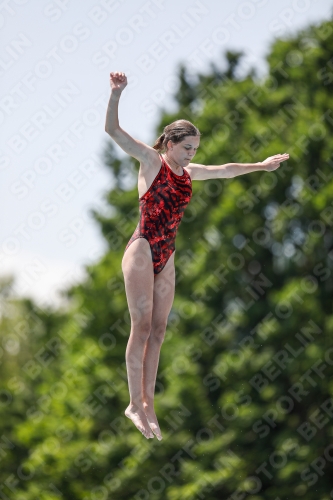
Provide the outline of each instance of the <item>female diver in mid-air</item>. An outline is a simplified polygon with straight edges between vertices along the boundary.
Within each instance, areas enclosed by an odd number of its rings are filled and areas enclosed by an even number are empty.
[[[154,393],[161,346],[164,338],[169,314],[173,303],[175,286],[175,271],[174,267],[175,241],[177,230],[192,194],[192,181],[220,178],[229,178],[259,170],[270,171],[277,169],[281,163],[290,157],[287,153],[274,155],[262,162],[251,164],[230,163],[219,166],[190,163],[199,146],[200,132],[190,121],[180,119],[166,126],[163,133],[156,141],[153,147],[133,138],[120,127],[118,119],[118,103],[122,92],[127,84],[127,78],[123,72],[112,72],[110,76],[111,94],[107,109],[105,130],[118,145],[128,154],[140,162],[138,181],[140,216],[138,224],[126,247],[122,260],[122,270],[124,277],[125,289],[131,321],[131,329],[126,351],[126,363],[130,398],[130,402],[124,413],[147,438],[162,438],[154,408]]]

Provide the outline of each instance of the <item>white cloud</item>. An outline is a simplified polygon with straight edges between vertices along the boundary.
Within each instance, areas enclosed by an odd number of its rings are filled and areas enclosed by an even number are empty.
[[[70,287],[70,286],[83,280],[86,276],[83,266],[64,260],[46,258],[44,255],[23,253],[17,256],[5,256],[0,253],[1,269],[0,279],[11,274],[14,278],[12,290],[12,296],[19,297],[31,297],[40,306],[47,305],[55,308],[65,304],[64,298],[60,295],[59,291]]]

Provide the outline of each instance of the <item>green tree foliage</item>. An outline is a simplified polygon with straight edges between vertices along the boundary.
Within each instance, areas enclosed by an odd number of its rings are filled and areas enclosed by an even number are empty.
[[[164,440],[145,440],[123,413],[129,401],[125,362],[125,352],[130,326],[121,268],[123,251],[136,225],[139,216],[137,187],[128,190],[124,178],[135,181],[139,165],[132,159],[118,159],[111,140],[104,157],[116,184],[105,196],[112,214],[92,212],[108,244],[108,250],[98,263],[87,267],[88,279],[66,292],[72,305],[69,311],[41,311],[30,301],[15,301],[7,299],[8,282],[2,285],[1,446],[1,492],[14,500],[94,499],[176,500],[189,499],[269,500],[303,498],[307,500],[328,500],[333,497],[333,347],[332,280],[333,260],[333,144],[333,21],[305,29],[292,38],[274,41],[267,57],[270,73],[260,81],[252,73],[236,78],[240,53],[226,53],[227,70],[212,66],[212,72],[189,82],[184,65],[179,69],[178,110],[174,115],[163,113],[158,129],[178,118],[190,119],[203,133],[195,162],[214,165],[235,162],[258,162],[273,154],[288,152],[291,159],[274,172],[256,172],[238,177],[193,182],[193,197],[184,215],[176,241],[176,294],[162,350],[156,386],[156,409]]]

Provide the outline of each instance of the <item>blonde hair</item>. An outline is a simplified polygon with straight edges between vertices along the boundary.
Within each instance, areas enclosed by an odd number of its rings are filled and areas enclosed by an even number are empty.
[[[167,144],[170,139],[175,144],[182,141],[185,136],[200,136],[201,134],[198,128],[196,127],[190,122],[186,120],[180,119],[173,122],[165,127],[163,132],[158,138],[153,146],[153,148],[160,152],[167,149]]]

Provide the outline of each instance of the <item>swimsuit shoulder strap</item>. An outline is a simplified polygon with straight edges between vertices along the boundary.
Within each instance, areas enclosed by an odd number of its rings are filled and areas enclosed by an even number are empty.
[[[158,153],[160,156],[162,163],[161,167],[162,165],[163,167],[164,161],[164,160],[161,154],[159,153]]]

